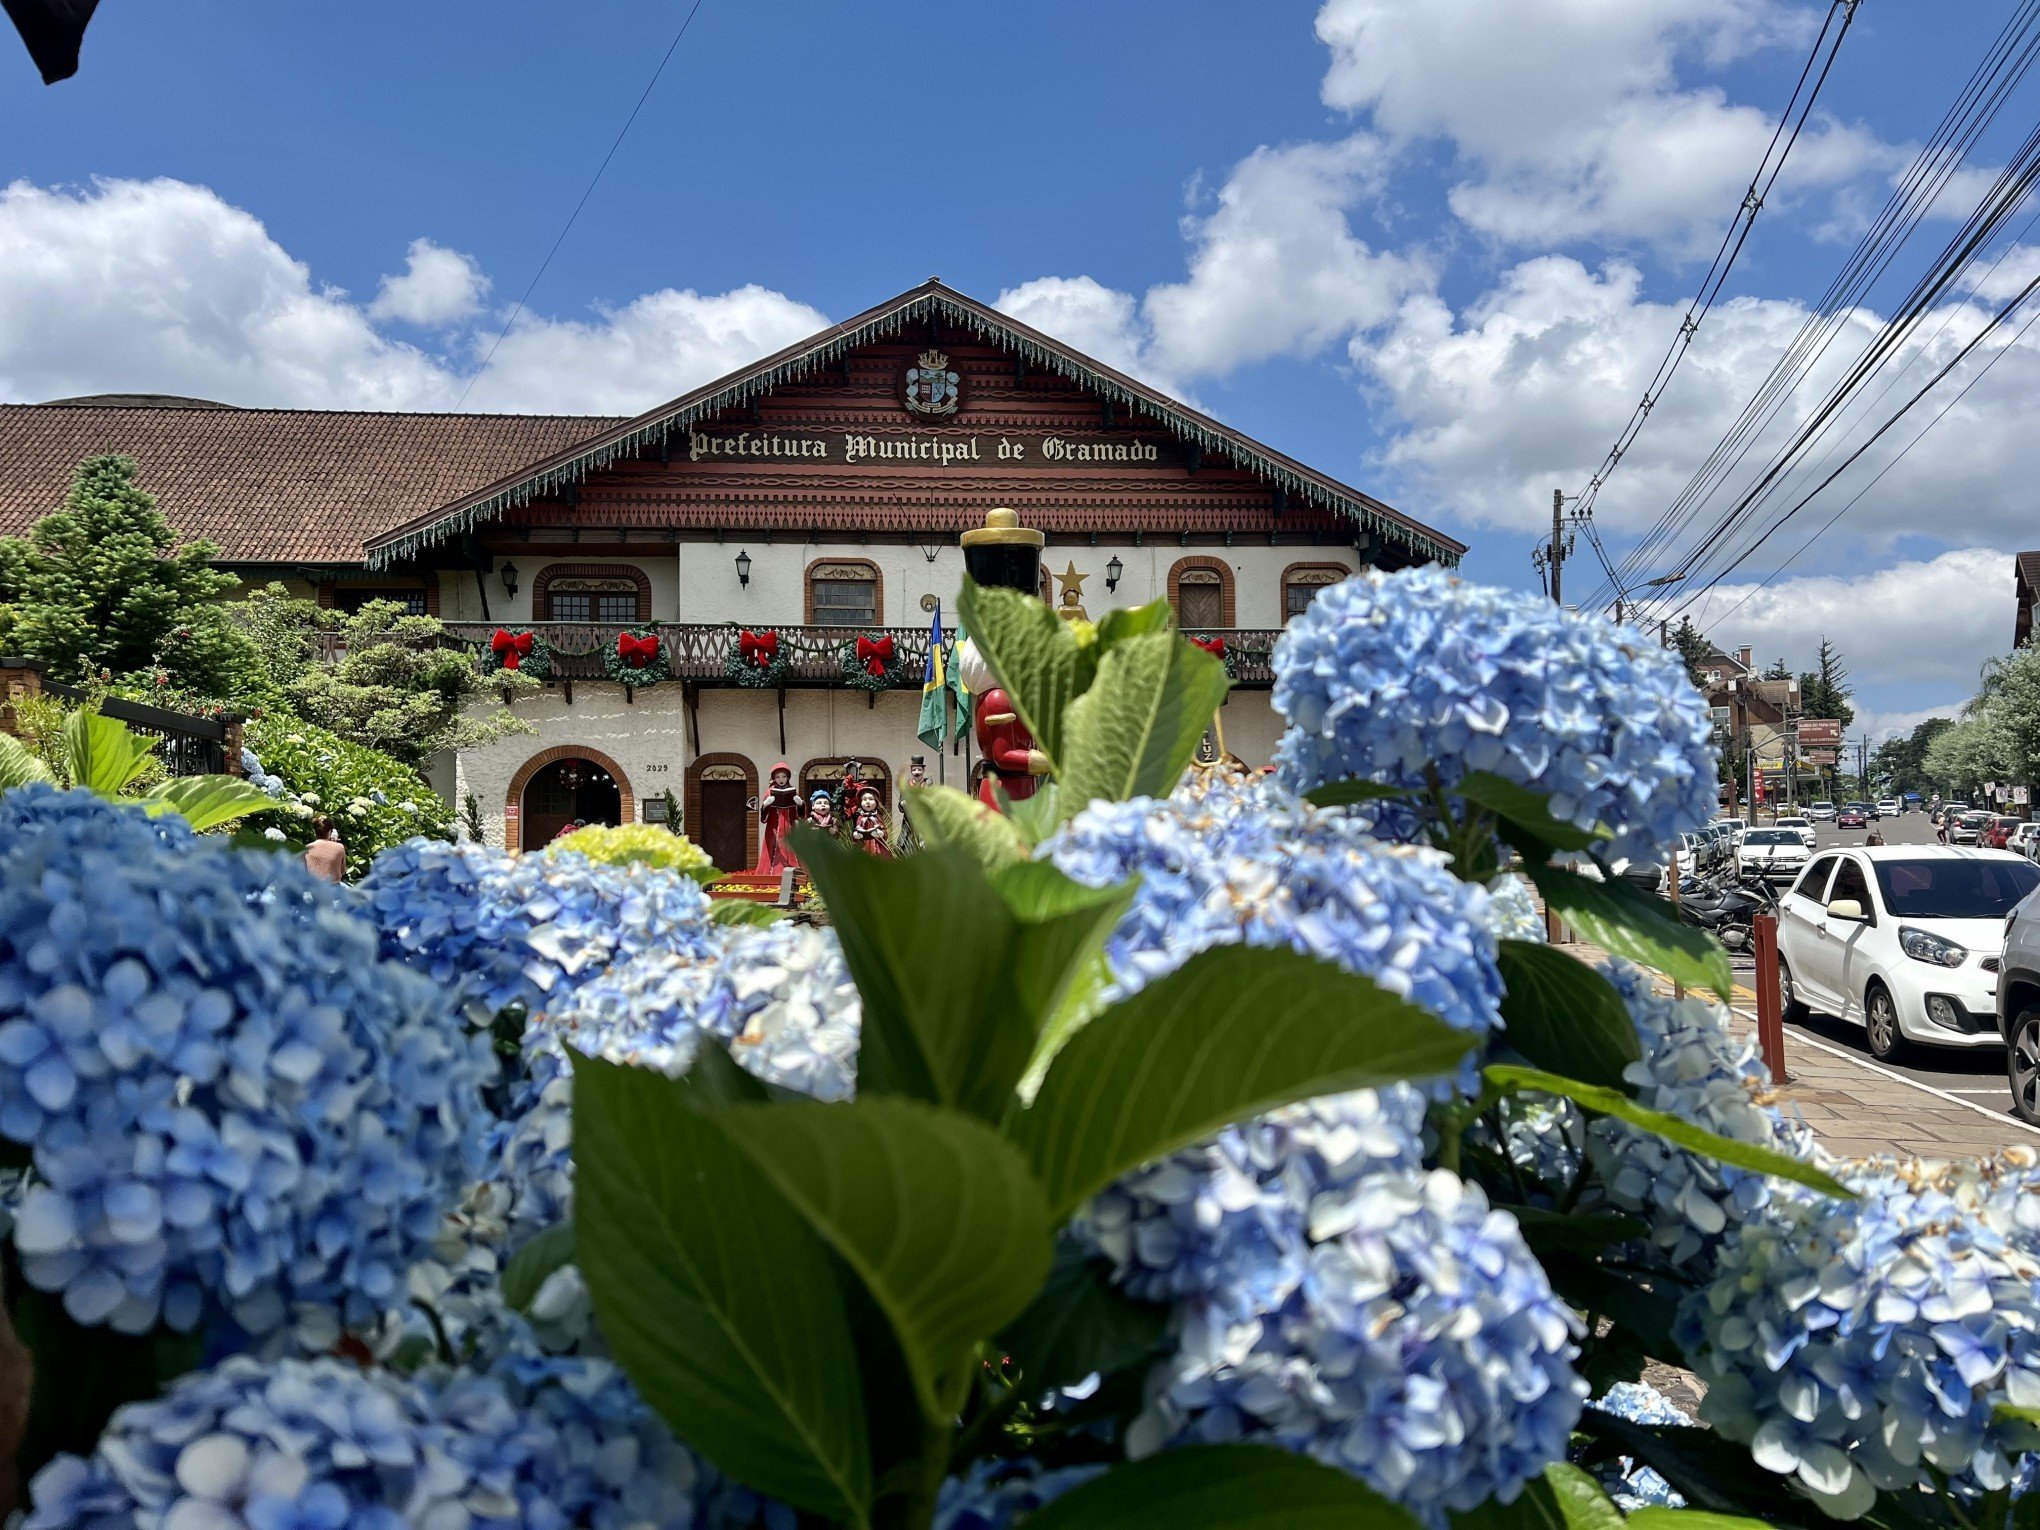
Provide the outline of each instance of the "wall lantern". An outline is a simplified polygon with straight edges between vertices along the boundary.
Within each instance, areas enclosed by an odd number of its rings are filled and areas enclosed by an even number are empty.
[[[513,562],[506,560],[499,573],[506,595],[513,597],[517,594],[519,587],[519,571]]]
[[[749,583],[752,560],[747,551],[740,551],[734,560],[741,587],[747,588]]]
[[[1121,560],[1115,555],[1106,566],[1106,587],[1108,592],[1115,591],[1118,584],[1124,572],[1124,566]]]

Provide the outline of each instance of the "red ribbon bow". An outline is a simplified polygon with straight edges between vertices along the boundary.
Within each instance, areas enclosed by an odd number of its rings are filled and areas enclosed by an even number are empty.
[[[658,638],[648,635],[635,635],[621,632],[617,639],[616,650],[620,659],[633,668],[643,668],[657,657],[659,649]]]
[[[1226,649],[1225,639],[1219,638],[1201,638],[1192,636],[1189,640],[1196,646],[1217,658],[1223,660]]]
[[[894,654],[894,639],[888,635],[875,639],[861,636],[856,639],[856,657],[864,666],[868,674],[874,677],[882,677],[891,665]]]
[[[494,653],[499,656],[502,668],[514,671],[519,668],[522,660],[533,651],[534,635],[529,631],[513,634],[506,629],[498,628],[493,636],[491,646]]]
[[[778,647],[778,635],[776,631],[756,632],[745,630],[739,634],[739,649],[741,660],[766,668],[776,660]]]

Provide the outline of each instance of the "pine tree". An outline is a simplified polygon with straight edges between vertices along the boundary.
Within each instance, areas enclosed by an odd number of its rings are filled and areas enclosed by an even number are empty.
[[[1672,644],[1679,652],[1693,684],[1704,693],[1708,688],[1704,678],[1704,670],[1707,660],[1714,654],[1714,646],[1687,615],[1672,635]]]
[[[1847,672],[1843,667],[1839,652],[1824,635],[1818,651],[1815,670],[1801,674],[1801,713],[1806,718],[1839,720],[1845,734],[1853,722],[1855,713],[1848,699],[1851,693]]]
[[[62,508],[38,521],[26,538],[0,541],[0,603],[8,608],[9,647],[44,662],[57,681],[85,681],[103,669],[119,677],[163,666],[174,668],[173,683],[206,694],[224,694],[227,670],[247,655],[226,628],[215,602],[236,581],[210,567],[216,548],[203,540],[183,542],[136,480],[136,464],[124,455],[89,458],[78,467]]]

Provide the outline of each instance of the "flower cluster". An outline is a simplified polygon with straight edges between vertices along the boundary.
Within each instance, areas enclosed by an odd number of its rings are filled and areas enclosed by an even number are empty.
[[[618,826],[587,825],[553,840],[546,848],[545,855],[578,854],[601,865],[642,864],[686,875],[703,882],[712,881],[722,874],[702,848],[683,835],[653,824],[635,824]]]
[[[989,1458],[977,1462],[965,1476],[947,1479],[940,1490],[934,1521],[936,1530],[1011,1530],[1015,1523],[1106,1470],[1102,1464],[1088,1464],[1043,1471],[1031,1462]]]
[[[1602,1483],[1619,1507],[1630,1513],[1649,1507],[1682,1508],[1687,1502],[1660,1473],[1625,1456],[1601,1469]],[[1694,1427],[1694,1419],[1645,1381],[1618,1383],[1586,1405],[1591,1409],[1636,1423],[1651,1426]]]
[[[1290,723],[1278,754],[1283,779],[1299,790],[1350,777],[1421,791],[1485,770],[1548,795],[1552,814],[1583,828],[1608,827],[1616,856],[1647,858],[1713,816],[1716,776],[1709,717],[1676,654],[1631,631],[1530,596],[1467,584],[1443,569],[1428,566],[1389,574],[1366,572],[1320,594],[1276,644],[1274,704]]]
[[[704,952],[712,938],[705,897],[694,881],[649,866],[600,866],[579,855],[511,856],[482,846],[413,840],[383,854],[359,887],[383,936],[384,951],[457,992],[473,1013],[484,1019],[515,1003],[535,1012],[622,958],[644,951]]]
[[[68,1530],[80,1526],[247,1526],[254,1530],[401,1530],[407,1526],[590,1526],[600,1530],[691,1525],[699,1469],[611,1364],[597,1360],[532,1358],[506,1361],[491,1372],[457,1372],[406,1378],[329,1359],[266,1365],[244,1355],[181,1378],[159,1399],[119,1409],[92,1457],[60,1456],[35,1477],[26,1530]]]
[[[1579,1321],[1555,1295],[1510,1215],[1490,1208],[1482,1192],[1446,1171],[1391,1170],[1368,1175],[1312,1210],[1311,1242],[1300,1282],[1281,1304],[1242,1321],[1229,1317],[1223,1300],[1186,1299],[1178,1308],[1178,1348],[1150,1376],[1148,1405],[1128,1431],[1128,1451],[1136,1456],[1171,1444],[1261,1436],[1352,1472],[1432,1526],[1492,1498],[1511,1503],[1527,1482],[1564,1454],[1587,1389],[1572,1367]]]
[[[1287,947],[1343,966],[1478,1038],[1499,1028],[1500,983],[1487,891],[1454,878],[1441,855],[1426,849],[1376,843],[1356,820],[1319,810],[1269,782],[1220,781],[1186,786],[1173,799],[1092,803],[1044,850],[1073,880],[1095,887],[1139,877],[1135,900],[1107,942],[1115,998],[1177,969],[1196,952],[1226,943]],[[1472,1083],[1471,1058],[1461,1085]]]
[[[263,778],[254,783],[279,800],[279,809],[251,820],[251,828],[282,827],[291,836],[303,836],[307,813],[325,813],[334,819],[347,852],[349,876],[361,876],[380,851],[416,836],[451,837],[452,811],[415,769],[278,709],[250,721],[246,729],[247,747],[262,766]]]
[[[378,958],[376,931],[290,858],[239,853],[222,841],[87,792],[29,786],[0,797],[0,1133],[31,1148],[36,1172],[14,1210],[13,1237],[28,1281],[61,1297],[76,1322],[141,1333],[160,1321],[187,1332],[220,1308],[250,1333],[276,1329],[297,1302],[364,1316],[401,1297],[405,1270],[430,1244],[442,1213],[477,1169],[486,1116],[480,1093],[495,1065],[434,986]]]
[[[1837,1518],[1864,1514],[1877,1490],[1928,1486],[1939,1473],[1961,1494],[1994,1490],[2013,1481],[2015,1447],[1992,1415],[1997,1405],[2040,1406],[2040,1236],[2040,1156],[2022,1148],[1973,1165],[1937,1165],[1879,1160],[1852,1167],[1842,1176],[1860,1196],[1854,1201],[1801,1192],[1782,1194],[1724,1245],[1714,1279],[1687,1301],[1680,1340],[1709,1389],[1700,1416],[1727,1437],[1748,1444],[1758,1465],[1797,1481]]]

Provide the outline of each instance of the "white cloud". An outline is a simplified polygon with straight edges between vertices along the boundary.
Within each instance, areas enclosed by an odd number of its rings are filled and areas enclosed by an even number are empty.
[[[367,311],[371,319],[395,319],[420,327],[442,327],[475,314],[491,283],[472,258],[421,238],[410,243],[405,273],[382,277],[378,295]]]
[[[104,180],[83,188],[45,188],[19,181],[0,191],[0,398],[21,401],[106,392],[174,392],[248,405],[400,410],[453,408],[495,329],[454,329],[446,353],[394,338],[378,326],[385,317],[428,326],[444,325],[479,300],[487,280],[469,259],[421,240],[412,245],[406,274],[386,279],[376,300],[365,306],[315,279],[252,215],[205,188],[174,180]],[[779,293],[750,285],[719,295],[664,289],[585,321],[526,315],[467,399],[467,407],[575,412],[637,412],[827,326],[825,315]]]
[[[1137,300],[1130,294],[1108,287],[1089,276],[1038,278],[1001,292],[992,306],[1114,368],[1173,392],[1173,381],[1155,372],[1149,352],[1149,337],[1139,313]]]
[[[1933,718],[1956,720],[1960,718],[1964,701],[1956,700],[1940,705],[1907,710],[1883,711],[1858,709],[1852,731],[1857,734],[1867,734],[1872,748],[1890,737],[1909,736],[1916,727]]]

